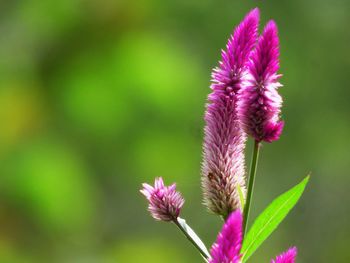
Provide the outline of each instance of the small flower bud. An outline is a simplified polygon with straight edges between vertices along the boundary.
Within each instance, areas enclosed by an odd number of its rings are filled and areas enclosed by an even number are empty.
[[[179,215],[181,209],[184,203],[184,200],[180,193],[176,191],[176,186],[177,185],[173,184],[169,186],[165,186],[162,177],[155,179],[154,187],[146,183],[142,184],[143,188],[140,192],[146,197],[149,202],[148,209],[154,219],[164,221],[172,221],[176,219]]]

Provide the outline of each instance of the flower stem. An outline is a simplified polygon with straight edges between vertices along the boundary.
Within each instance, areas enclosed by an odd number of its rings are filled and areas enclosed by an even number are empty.
[[[250,172],[249,176],[248,187],[247,196],[244,208],[244,223],[243,221],[244,229],[244,235],[246,235],[249,216],[251,201],[252,200],[254,184],[257,166],[259,155],[260,146],[260,142],[256,141],[255,140],[253,154],[250,168]]]
[[[194,246],[199,252],[202,256],[207,263],[210,257],[209,253],[202,242],[199,238],[193,231],[185,222],[183,219],[178,218],[172,221],[174,222],[174,223],[181,231],[186,237]],[[181,222],[179,221],[182,220]]]

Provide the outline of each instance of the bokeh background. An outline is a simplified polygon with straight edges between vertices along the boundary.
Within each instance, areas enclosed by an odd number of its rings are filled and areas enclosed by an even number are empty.
[[[202,262],[201,258],[172,224],[154,222],[146,210],[146,202],[138,191],[142,182],[152,182],[154,177],[162,175],[167,183],[175,182],[187,200],[182,214],[208,245],[214,241],[222,223],[218,217],[208,214],[201,203],[200,170],[204,104],[207,96],[211,70],[216,64],[233,28],[252,7],[261,7],[262,24],[273,17],[280,28],[282,84],[280,91],[284,98],[283,117],[286,123],[283,135],[279,141],[263,147],[257,178],[253,209],[253,218],[275,197],[301,180],[311,170],[312,179],[300,202],[278,229],[252,258],[250,262],[269,262],[270,258],[294,244],[299,248],[298,262],[350,262],[350,198],[349,194],[350,174],[349,136],[350,132],[350,89],[349,84],[350,60],[349,44],[350,2],[346,0],[243,1],[229,0],[182,0],[172,1],[150,0],[26,0],[1,0],[0,8],[0,263],[61,262],[107,262],[150,262],[155,263]],[[247,149],[247,164],[250,158],[250,142]]]

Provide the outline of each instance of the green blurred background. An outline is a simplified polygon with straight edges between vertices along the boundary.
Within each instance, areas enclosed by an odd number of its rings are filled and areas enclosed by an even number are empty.
[[[272,18],[276,20],[280,30],[282,82],[284,86],[280,91],[284,98],[283,117],[286,123],[283,135],[279,141],[263,147],[256,184],[253,212],[254,217],[275,197],[301,180],[310,170],[314,175],[301,201],[279,228],[252,258],[251,262],[269,262],[270,258],[293,244],[299,247],[298,262],[350,262],[350,216],[349,175],[350,93],[349,83],[350,59],[349,44],[350,2],[346,0],[243,1],[227,0],[182,0],[172,1],[150,0],[60,0],[1,0],[0,6],[0,263],[69,262],[151,262],[156,263],[203,262],[197,253],[172,224],[154,222],[146,210],[146,202],[138,191],[142,182],[153,182],[154,177],[163,176],[167,184],[176,181],[186,200],[182,214],[208,245],[214,241],[222,223],[220,219],[207,213],[201,203],[200,170],[204,104],[207,95],[211,69],[215,66],[233,28],[252,7],[260,6],[263,23]],[[247,149],[248,164],[250,153],[250,143]]]

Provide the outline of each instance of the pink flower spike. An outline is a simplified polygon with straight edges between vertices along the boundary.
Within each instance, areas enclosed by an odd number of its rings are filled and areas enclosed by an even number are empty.
[[[182,207],[184,203],[184,200],[180,193],[176,191],[176,186],[177,185],[173,184],[169,186],[165,186],[162,178],[156,178],[154,186],[153,188],[150,184],[142,183],[143,189],[139,191],[146,197],[149,202],[148,209],[154,219],[164,221],[172,221],[176,219],[179,215]]]
[[[292,247],[287,251],[276,257],[276,259],[271,261],[271,263],[294,263],[297,253],[297,249],[296,247]]]
[[[256,49],[253,51],[249,61],[248,70],[241,90],[239,96],[238,114],[243,128],[247,134],[251,136],[258,142],[262,141],[271,142],[279,139],[283,129],[284,123],[279,120],[280,110],[282,103],[282,97],[278,94],[277,89],[282,86],[278,81],[280,75],[276,74],[279,67],[279,46],[278,31],[275,22],[271,20],[265,27],[263,32],[259,39]]]
[[[236,210],[236,211],[232,213],[227,220],[217,238],[216,243],[212,245],[211,252],[212,259],[208,263],[239,263],[241,258],[240,252],[242,241],[242,215],[240,210]]]
[[[240,187],[244,195],[246,191],[245,186],[245,173],[244,152],[246,137],[239,124],[237,113],[237,107],[238,93],[241,88],[243,77],[246,71],[249,55],[255,44],[257,39],[257,31],[259,19],[259,11],[257,8],[252,10],[236,28],[229,40],[225,50],[222,51],[222,57],[218,67],[213,70],[212,76],[211,93],[208,97],[208,104],[206,105],[205,122],[206,122],[203,149],[202,178],[202,183],[204,203],[210,211],[225,217],[238,208],[240,208],[239,194],[237,188]]]

